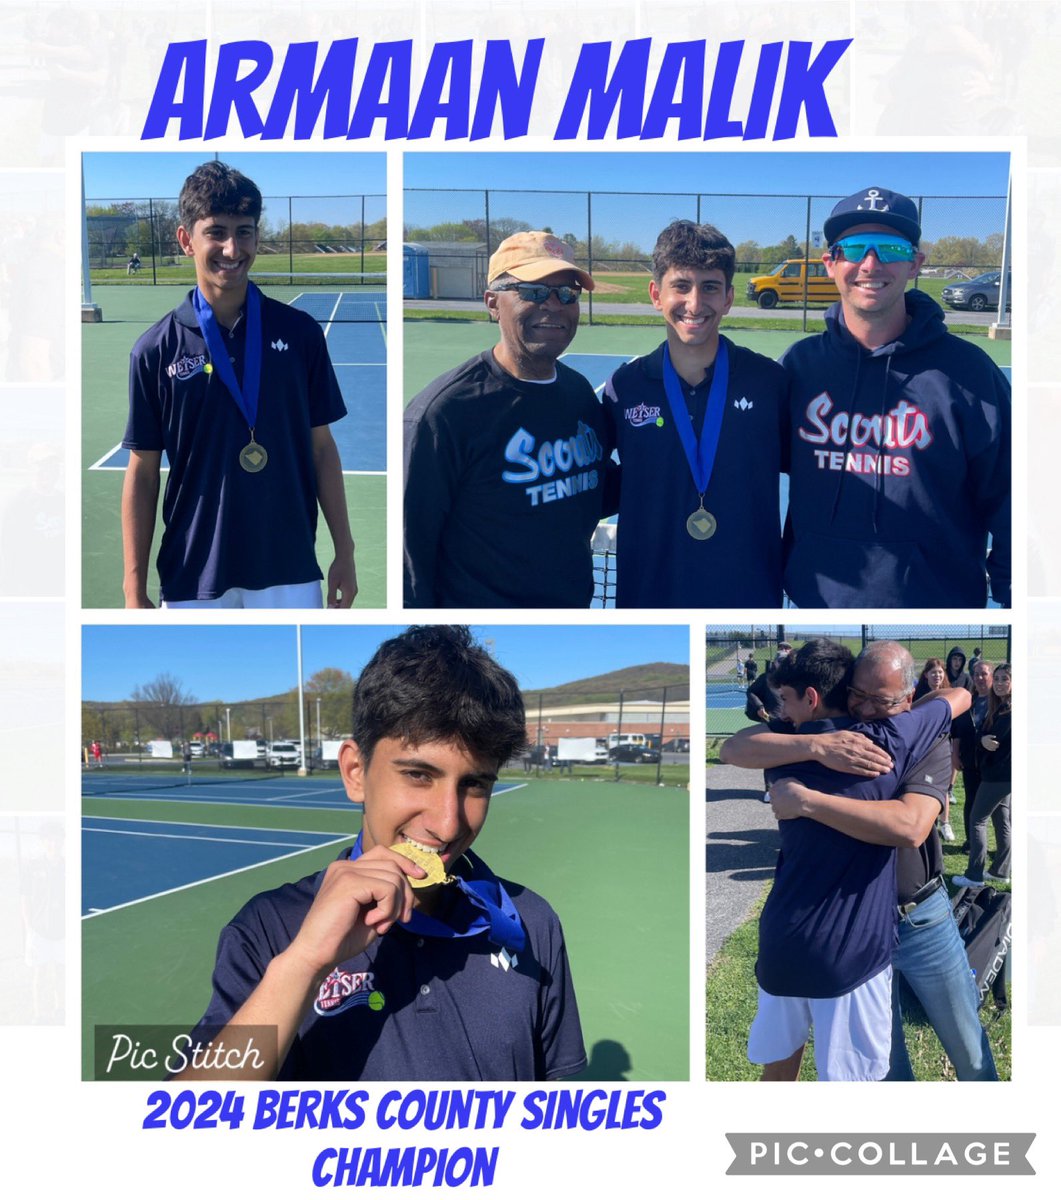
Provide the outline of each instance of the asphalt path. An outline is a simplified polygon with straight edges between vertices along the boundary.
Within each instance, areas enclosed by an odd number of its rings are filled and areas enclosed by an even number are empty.
[[[780,844],[777,827],[770,805],[763,802],[763,772],[718,764],[709,768],[707,775],[706,832],[706,962],[711,962],[728,936],[747,920],[768,881],[772,879]]]

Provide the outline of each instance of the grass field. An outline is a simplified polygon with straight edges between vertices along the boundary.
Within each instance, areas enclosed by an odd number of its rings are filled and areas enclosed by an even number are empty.
[[[747,1035],[756,1010],[757,996],[754,968],[758,948],[757,935],[760,904],[750,918],[729,937],[707,971],[706,990],[707,1018],[706,1078],[714,1081],[757,1080],[761,1069],[747,1061]],[[932,1028],[922,1019],[906,1018],[904,1026],[909,1054],[917,1081],[954,1080],[954,1073]],[[1000,1080],[1012,1078],[1011,1007],[999,1015],[990,997],[981,1010],[981,1021],[986,1026]],[[965,837],[962,816],[964,792],[959,777],[949,815],[958,841],[944,848],[944,877],[965,871],[968,856],[957,852]],[[817,1079],[812,1053],[809,1047],[801,1068],[801,1080]],[[989,827],[989,847],[994,848],[994,831]],[[771,884],[765,885],[761,902],[766,900]],[[993,885],[1009,890],[1009,885]]]
[[[496,796],[476,848],[498,873],[544,894],[563,922],[589,1062],[582,1079],[677,1080],[689,1078],[689,799],[686,790],[669,788],[652,792],[615,783],[569,780],[532,783]],[[91,1078],[93,1030],[96,1025],[160,1024],[189,1030],[207,1006],[217,933],[252,894],[321,869],[339,853],[335,846],[308,851],[286,861],[254,867],[85,919],[82,924],[83,1070]],[[94,798],[83,801],[86,816],[318,831],[355,837],[360,822],[355,810],[309,811],[283,807],[171,802],[163,791],[157,801]],[[652,903],[631,883],[630,864],[652,863]]]
[[[300,253],[289,257],[286,253],[258,255],[254,271],[273,273],[291,271],[302,274],[366,272],[371,273],[382,273],[386,271],[386,255],[382,253],[350,254]],[[192,258],[166,258],[158,261],[153,275],[151,261],[145,258],[142,269],[134,275],[129,275],[124,262],[111,267],[92,267],[91,272],[91,284],[119,284],[123,286],[149,286],[155,283],[192,286],[195,281],[194,264]]]

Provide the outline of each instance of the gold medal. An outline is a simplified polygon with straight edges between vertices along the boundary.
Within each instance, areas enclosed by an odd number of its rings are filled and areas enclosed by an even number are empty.
[[[257,473],[264,469],[268,461],[268,454],[264,447],[257,443],[252,436],[252,440],[240,451],[239,462],[243,470],[249,473]]]
[[[717,520],[712,514],[706,511],[701,503],[700,508],[688,517],[686,524],[688,534],[695,540],[707,540],[713,536],[717,528]]]
[[[406,876],[411,889],[420,890],[452,882],[452,877],[448,875],[438,854],[407,842],[400,842],[391,846],[391,850],[409,859],[427,872],[427,877],[422,879]]]

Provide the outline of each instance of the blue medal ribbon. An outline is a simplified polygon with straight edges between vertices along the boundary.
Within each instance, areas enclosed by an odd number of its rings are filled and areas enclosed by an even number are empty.
[[[477,877],[467,881],[454,873],[454,885],[468,903],[453,905],[447,916],[456,922],[451,925],[415,909],[411,921],[401,923],[402,928],[419,935],[439,938],[470,937],[486,932],[491,942],[501,948],[521,954],[526,944],[526,932],[515,905],[501,882],[480,858],[469,851],[464,855]],[[357,860],[363,852],[361,833],[347,855],[350,861]]]
[[[238,382],[213,311],[197,286],[193,291],[192,301],[197,320],[207,346],[212,364],[246,420],[253,438],[257,421],[262,359],[262,336],[260,292],[254,284],[248,284],[245,306],[247,323],[242,388]]]
[[[697,442],[679,378],[671,360],[668,343],[663,345],[663,381],[668,404],[702,505],[714,467],[724,415],[729,377],[728,349],[725,341],[720,337],[714,365],[714,372],[708,395],[707,408],[700,440]]]

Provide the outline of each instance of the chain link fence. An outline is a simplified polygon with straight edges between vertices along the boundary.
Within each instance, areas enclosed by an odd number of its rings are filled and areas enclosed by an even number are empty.
[[[239,743],[255,743],[253,758],[245,747],[235,757],[242,767],[267,767],[273,743],[293,743],[299,753],[299,761],[286,761],[284,767],[298,768],[302,759],[309,770],[336,765],[328,745],[350,735],[350,694],[305,695],[301,723],[297,693],[282,697],[245,702],[111,704],[89,703],[82,704],[82,759],[86,768],[138,771],[163,776],[167,765],[182,771],[186,749],[196,774],[205,775],[209,769],[230,767],[234,757],[230,748]]]
[[[971,659],[978,650],[981,658],[992,664],[1011,661],[1011,628],[1007,625],[985,624],[967,625],[945,624],[912,626],[896,624],[811,628],[804,626],[753,626],[709,629],[706,636],[706,676],[707,732],[709,736],[727,736],[752,723],[746,713],[749,658],[755,664],[753,678],[769,671],[781,642],[787,642],[796,650],[809,640],[826,637],[843,644],[857,654],[872,641],[895,641],[910,650],[919,671],[929,657],[945,659],[956,645]]]
[[[823,223],[841,196],[744,194],[699,192],[667,193],[409,188],[405,191],[405,254],[427,254],[427,271],[406,271],[406,299],[446,303],[481,302],[489,257],[505,237],[526,229],[548,229],[572,247],[577,261],[592,272],[598,287],[584,299],[583,312],[589,323],[625,324],[654,314],[647,295],[653,245],[659,230],[678,218],[713,223],[729,236],[736,249],[735,306],[787,309],[793,315],[822,310],[837,297],[819,298],[811,278],[804,278],[795,291],[752,281],[781,269],[789,259],[819,259],[824,248]],[[944,284],[1001,267],[1006,196],[923,196],[913,197],[921,215],[926,263],[916,284],[938,300]],[[813,261],[806,275],[816,275]]]
[[[606,693],[581,693],[575,688],[526,694],[528,748],[520,759],[506,765],[506,773],[537,777],[552,775],[645,782],[660,785],[687,786],[689,777],[689,689],[687,681]]]
[[[256,271],[285,272],[295,276],[318,273],[383,273],[386,266],[386,196],[382,194],[354,194],[337,196],[296,196],[264,197]],[[91,283],[155,284],[170,283],[190,286],[195,281],[193,262],[183,254],[177,241],[178,205],[174,198],[88,198],[85,205]]]
[[[248,702],[170,703],[82,703],[82,759],[85,771],[131,772],[162,781],[172,774],[188,773],[204,782],[233,766],[252,770],[280,766],[294,770],[304,761],[307,771],[335,770],[339,743],[351,732],[353,692],[338,690],[322,695],[305,694],[301,725],[297,694]],[[634,690],[583,692],[576,686],[525,695],[528,750],[504,767],[506,776],[558,777],[571,776],[687,786],[690,739],[688,675],[678,682],[640,685]],[[274,743],[295,743],[301,761],[272,762]]]

